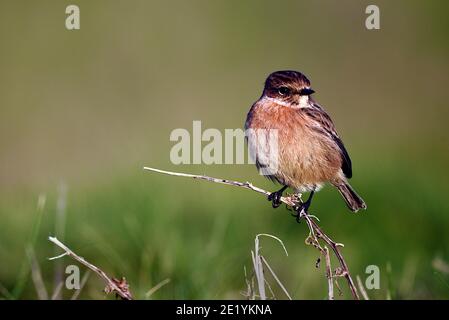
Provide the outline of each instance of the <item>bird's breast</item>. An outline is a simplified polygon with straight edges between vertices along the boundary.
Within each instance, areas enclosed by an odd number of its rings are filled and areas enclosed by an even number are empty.
[[[340,172],[341,158],[334,142],[327,136],[314,129],[312,121],[299,109],[260,104],[255,104],[248,115],[246,126],[251,132],[248,136],[248,142],[253,159],[267,159],[267,157],[260,157],[260,152],[267,152],[266,138],[260,136],[276,132],[276,147],[270,146],[270,153],[270,158],[275,158],[277,166],[273,175],[280,183],[299,189],[308,184],[317,184],[331,180]]]

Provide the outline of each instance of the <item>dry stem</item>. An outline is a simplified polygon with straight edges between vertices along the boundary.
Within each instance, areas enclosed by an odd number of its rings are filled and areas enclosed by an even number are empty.
[[[329,250],[328,249],[326,245],[324,248],[325,254],[326,270],[326,274],[328,281],[328,299],[330,300],[334,300],[334,296],[333,279],[333,275],[331,266]]]
[[[49,240],[66,252],[56,257],[50,258],[48,260],[54,260],[62,257],[68,255],[94,272],[107,283],[107,291],[114,292],[118,295],[125,300],[132,300],[132,296],[125,281],[123,277],[121,281],[113,278],[108,277],[104,271],[90,263],[83,258],[74,253],[74,252],[61,242],[55,237],[50,236]]]
[[[339,261],[340,267],[335,273],[335,276],[341,276],[346,278],[349,287],[353,298],[359,300],[357,289],[353,281],[346,263],[339,249],[343,244],[333,241],[330,237],[326,235],[314,220],[312,220],[313,216],[309,215],[305,210],[301,210],[299,214],[306,222],[310,232],[311,244],[313,245],[326,257],[324,249],[320,246],[319,239],[320,239],[330,247]],[[145,167],[142,169],[149,171],[160,173],[173,176],[185,177],[239,187],[251,190],[268,196],[272,193],[257,187],[248,182],[242,182],[225,179],[216,178],[203,175],[198,175],[167,171],[149,167]],[[280,201],[290,207],[296,207],[299,203],[300,199],[296,196],[289,196],[285,197],[281,197]],[[333,298],[333,288],[329,287],[329,298]],[[333,276],[331,271],[330,276],[331,281],[328,281],[329,285],[333,285]],[[330,267],[330,258],[326,263],[326,267]]]

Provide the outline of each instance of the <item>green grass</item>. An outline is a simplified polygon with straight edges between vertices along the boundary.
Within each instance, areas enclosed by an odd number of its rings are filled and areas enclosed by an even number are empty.
[[[137,174],[109,181],[105,181],[89,187],[69,187],[65,243],[77,253],[101,268],[111,276],[127,278],[136,297],[143,298],[149,289],[168,278],[170,282],[152,295],[153,299],[170,299],[245,298],[239,293],[245,290],[244,266],[249,270],[252,265],[250,253],[255,235],[259,233],[269,233],[281,238],[289,251],[289,258],[276,245],[265,241],[263,250],[271,265],[294,299],[325,299],[327,293],[324,264],[316,270],[317,250],[304,244],[308,232],[305,223],[297,224],[284,207],[275,211],[263,197],[251,191],[206,182],[147,173],[137,170]],[[360,176],[355,184],[368,203],[368,210],[359,214],[350,214],[336,191],[328,187],[319,193],[312,207],[312,212],[320,217],[323,229],[337,241],[346,244],[343,252],[353,276],[359,275],[364,279],[366,265],[374,264],[381,268],[381,290],[367,290],[370,298],[449,298],[446,274],[435,274],[431,261],[438,256],[448,262],[447,245],[449,238],[446,231],[449,219],[444,190],[428,192],[427,185],[407,182],[411,178],[396,170],[385,174],[389,179],[377,179],[375,175]],[[56,249],[47,240],[48,235],[53,235],[57,193],[50,190],[43,213],[36,213],[37,194],[30,192],[18,202],[11,199],[1,206],[1,227],[0,261],[8,261],[8,268],[0,268],[0,281],[17,298],[37,298],[30,278],[24,249],[29,240],[16,241],[16,234],[23,234],[25,238],[31,238],[48,288],[52,286],[55,261],[47,261]],[[103,283],[92,274],[80,298],[102,298]],[[342,298],[350,298],[342,278],[339,282],[344,291]],[[67,257],[63,257],[63,265],[75,263]],[[255,177],[265,187],[275,187]],[[282,292],[276,291],[277,296],[282,297]],[[71,292],[64,292],[67,298]]]

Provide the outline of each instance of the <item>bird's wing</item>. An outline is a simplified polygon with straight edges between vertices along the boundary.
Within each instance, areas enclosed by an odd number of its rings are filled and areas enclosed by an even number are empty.
[[[316,125],[312,128],[330,136],[337,145],[340,151],[342,158],[342,170],[347,178],[352,178],[352,165],[351,160],[347,151],[341,139],[336,131],[335,126],[332,121],[329,115],[325,112],[323,108],[317,104],[318,103],[313,102],[311,108],[304,108],[300,110],[313,119]]]

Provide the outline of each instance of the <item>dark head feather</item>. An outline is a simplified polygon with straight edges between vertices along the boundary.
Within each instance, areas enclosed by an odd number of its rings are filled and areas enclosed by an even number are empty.
[[[303,95],[307,91],[307,95],[313,93],[313,90],[304,90],[305,88],[310,89],[310,82],[306,76],[299,72],[295,71],[277,71],[272,73],[267,77],[264,88],[263,95],[274,98],[276,98],[291,102],[296,102],[298,96]]]

